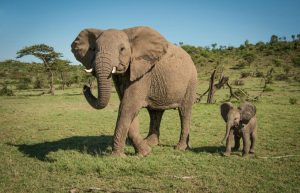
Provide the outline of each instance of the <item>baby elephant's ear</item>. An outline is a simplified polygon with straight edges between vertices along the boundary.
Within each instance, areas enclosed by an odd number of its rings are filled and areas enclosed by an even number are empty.
[[[241,122],[245,124],[247,124],[250,120],[250,119],[254,117],[256,113],[256,109],[255,105],[251,104],[253,103],[246,102],[238,108],[240,112],[241,118]]]
[[[234,108],[232,104],[233,103],[227,102],[225,103],[224,103],[220,106],[221,114],[225,122],[227,122],[228,116],[229,111]]]

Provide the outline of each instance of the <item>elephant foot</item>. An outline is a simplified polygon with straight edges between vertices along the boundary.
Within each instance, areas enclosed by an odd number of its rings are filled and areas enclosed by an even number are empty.
[[[123,158],[127,156],[125,155],[124,152],[117,151],[113,151],[111,155],[113,157],[122,157]]]
[[[229,152],[225,152],[224,151],[223,156],[228,157],[229,157],[231,153]]]
[[[138,150],[137,155],[143,157],[145,157],[150,154],[151,150],[151,147],[146,144],[144,145],[143,146],[143,147],[138,148]]]
[[[150,135],[143,140],[150,146],[155,146],[159,144],[159,139],[157,135],[154,134]]]
[[[242,155],[242,157],[247,157],[248,153],[243,152]]]
[[[239,151],[239,147],[235,147],[231,150],[234,151]]]
[[[183,151],[189,148],[189,146],[185,143],[178,143],[175,148],[177,150],[179,150]]]
[[[254,154],[255,152],[253,149],[249,151],[250,154]]]

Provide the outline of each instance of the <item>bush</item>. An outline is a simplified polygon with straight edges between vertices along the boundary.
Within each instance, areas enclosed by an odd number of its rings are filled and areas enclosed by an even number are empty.
[[[4,85],[2,89],[0,91],[0,96],[14,96],[15,95],[12,90],[7,87],[7,85]]]
[[[290,97],[289,99],[289,103],[293,105],[296,104],[297,104],[297,99],[293,97]]]
[[[288,80],[288,75],[286,74],[279,74],[275,76],[275,80],[280,81],[284,81]]]
[[[241,78],[246,78],[252,75],[251,74],[250,72],[249,72],[241,72]]]
[[[237,70],[242,69],[246,67],[246,63],[245,62],[241,62],[237,64],[230,69]]]
[[[273,59],[273,62],[276,67],[279,67],[283,65],[283,61],[279,59]]]
[[[249,65],[253,62],[254,62],[254,61],[256,57],[253,53],[248,53],[244,55],[243,58]]]
[[[264,76],[263,72],[257,71],[255,73],[255,77],[264,77]]]
[[[290,74],[289,73],[291,69],[291,66],[286,66],[288,65],[284,66],[283,65],[283,69],[286,74]]]
[[[271,92],[275,90],[271,88],[272,87],[267,86],[264,88],[264,92]]]
[[[300,67],[300,56],[298,56],[292,59],[292,63],[294,64],[294,66],[299,67]]]
[[[17,88],[18,89],[22,90],[29,89],[29,86],[31,82],[31,79],[26,77],[27,78],[21,78],[18,83]]]
[[[38,76],[34,83],[33,87],[36,89],[40,89],[45,87],[45,81],[39,77]]]

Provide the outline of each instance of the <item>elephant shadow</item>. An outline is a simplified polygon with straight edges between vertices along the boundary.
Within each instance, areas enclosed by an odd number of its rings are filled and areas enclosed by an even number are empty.
[[[214,153],[221,154],[225,151],[225,147],[223,146],[203,146],[201,147],[191,148],[191,151],[195,153]]]
[[[56,160],[50,159],[47,155],[51,152],[55,152],[59,150],[74,150],[78,151],[82,153],[86,153],[95,156],[104,155],[108,153],[108,149],[111,145],[113,140],[112,136],[103,135],[99,136],[75,136],[58,140],[56,141],[46,142],[34,144],[7,144],[17,147],[19,151],[26,155],[26,156],[36,158],[42,161],[47,161],[51,162]]]

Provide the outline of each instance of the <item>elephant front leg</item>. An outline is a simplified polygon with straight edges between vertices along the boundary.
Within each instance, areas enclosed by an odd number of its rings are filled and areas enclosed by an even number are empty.
[[[118,119],[117,120],[114,136],[113,147],[112,155],[117,156],[121,156],[121,157],[125,156],[124,152],[125,142],[128,132],[132,122],[135,117],[135,115],[137,112],[137,110],[135,111],[130,110],[129,108],[122,104],[122,101],[119,107]]]
[[[250,149],[250,153],[254,154],[253,153],[255,152],[254,149],[256,141],[257,136],[256,132],[252,132],[250,136],[251,144]]]
[[[241,136],[239,134],[235,133],[234,134],[234,140],[235,144],[233,150],[234,151],[238,151],[240,147],[240,142]]]
[[[151,148],[147,145],[146,141],[144,141],[140,134],[139,129],[139,123],[137,115],[133,120],[130,126],[129,130],[128,137],[132,140],[134,148],[135,148],[135,152],[139,155],[144,156],[148,155],[151,151]]]
[[[244,127],[242,130],[243,147],[242,157],[243,156],[247,156],[249,152],[250,146],[249,138],[250,138],[248,130],[247,132],[247,127]]]
[[[154,110],[148,109],[148,110],[150,117],[150,123],[149,132],[146,138],[145,139],[146,143],[151,146],[158,145],[159,141],[160,129],[160,125],[162,117],[162,116],[164,112],[163,110]]]
[[[222,154],[225,156],[230,156],[231,152],[232,144],[234,136],[234,132],[231,128],[228,138],[226,140],[226,151]]]

